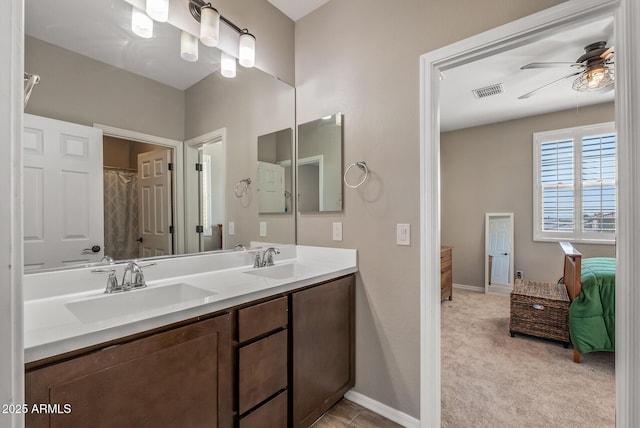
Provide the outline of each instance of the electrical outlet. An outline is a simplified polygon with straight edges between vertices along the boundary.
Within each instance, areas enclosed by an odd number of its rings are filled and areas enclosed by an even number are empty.
[[[262,220],[259,224],[259,236],[262,237],[266,237],[267,235],[267,223],[263,221]]]
[[[523,279],[523,271],[517,270],[516,273],[516,279]]]
[[[229,235],[235,235],[235,222],[231,221],[229,222],[228,223],[228,231],[227,231]]]
[[[342,241],[343,234],[342,231],[342,222],[334,222],[333,225],[333,240],[336,241]]]
[[[410,245],[410,224],[397,224],[397,237],[396,241],[397,245],[401,245],[408,246]]]

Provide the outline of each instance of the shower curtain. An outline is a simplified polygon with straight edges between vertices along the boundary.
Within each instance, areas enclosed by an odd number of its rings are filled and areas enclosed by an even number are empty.
[[[110,256],[117,260],[137,258],[139,254],[137,238],[139,237],[138,226],[137,172],[114,169],[104,169],[104,216],[105,254]]]

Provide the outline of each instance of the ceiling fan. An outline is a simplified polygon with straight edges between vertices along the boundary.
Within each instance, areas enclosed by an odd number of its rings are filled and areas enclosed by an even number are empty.
[[[532,63],[522,66],[521,69],[551,68],[554,67],[564,67],[568,66],[577,69],[577,71],[562,77],[518,97],[518,99],[524,99],[530,97],[540,90],[562,80],[577,76],[573,83],[573,89],[584,92],[604,90],[606,88],[611,89],[614,82],[613,56],[614,52],[613,46],[609,47],[606,46],[606,41],[600,41],[584,46],[585,53],[574,62],[542,62]]]

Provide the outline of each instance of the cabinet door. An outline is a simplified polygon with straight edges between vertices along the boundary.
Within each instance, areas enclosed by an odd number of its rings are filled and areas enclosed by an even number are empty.
[[[25,377],[26,397],[29,404],[44,404],[59,405],[62,411],[58,413],[27,415],[26,425],[31,427],[144,427],[176,426],[203,427],[231,427],[231,332],[230,315],[220,316],[111,347],[80,357],[28,372]],[[70,412],[64,413],[66,403]]]
[[[290,327],[292,334],[292,365],[293,423],[294,427],[308,427],[342,397],[355,383],[355,279],[352,275],[292,294],[292,318]]]

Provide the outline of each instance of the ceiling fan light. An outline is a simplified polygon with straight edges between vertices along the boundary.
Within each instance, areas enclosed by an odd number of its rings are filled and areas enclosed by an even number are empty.
[[[132,15],[131,28],[134,33],[135,34],[143,38],[151,38],[153,35],[153,20],[144,12],[134,7],[132,9]]]
[[[579,75],[573,82],[573,89],[582,92],[598,91],[611,86],[614,84],[614,70],[605,66],[603,67],[598,67],[589,69]]]
[[[167,22],[168,18],[169,10],[169,0],[146,0],[146,12],[149,17],[156,21],[161,22]]]
[[[212,47],[216,47],[219,42],[219,35],[220,15],[218,11],[209,4],[207,4],[201,8],[200,40],[207,46]]]
[[[239,38],[239,56],[238,60],[239,64],[245,67],[254,67],[255,63],[255,44],[256,40],[255,37],[246,30],[243,30]]]
[[[181,34],[180,44],[180,48],[181,58],[185,60],[190,62],[194,62],[198,60],[198,38],[185,31],[182,31]]]
[[[234,78],[236,75],[236,61],[234,57],[221,51],[221,76],[228,78]]]

